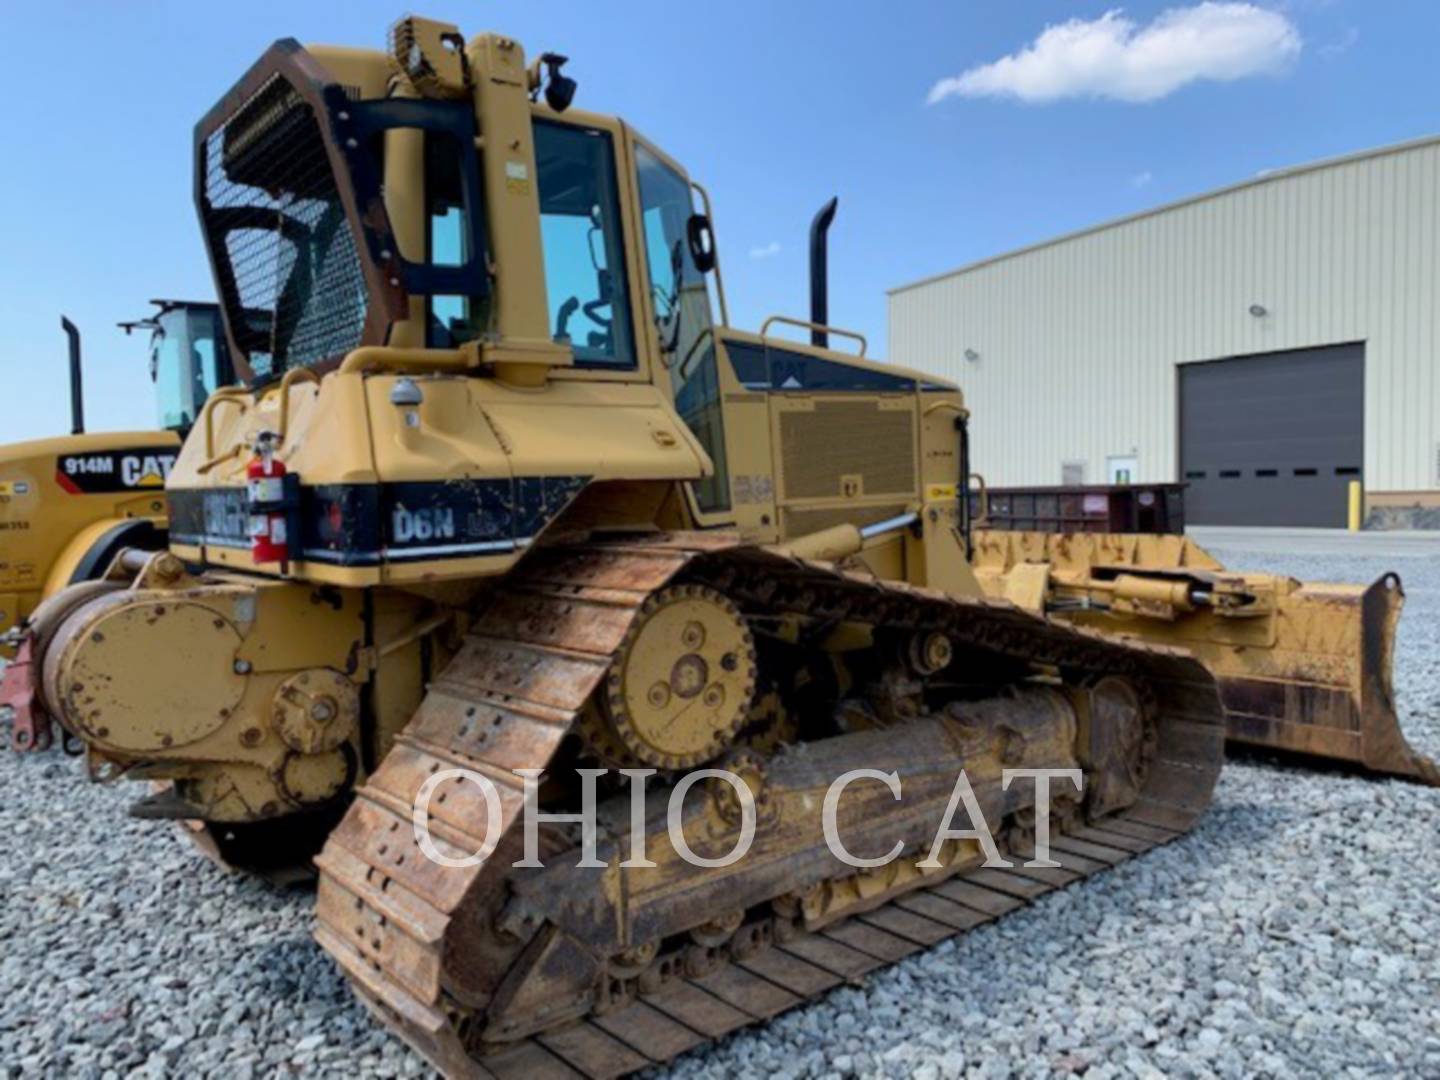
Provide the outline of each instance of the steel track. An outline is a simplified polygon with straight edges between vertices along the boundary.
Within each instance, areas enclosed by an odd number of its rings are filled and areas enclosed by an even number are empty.
[[[1002,602],[963,599],[740,546],[732,534],[675,533],[536,552],[495,594],[462,649],[436,680],[381,766],[365,783],[317,862],[320,872],[317,939],[338,961],[364,1003],[447,1076],[616,1076],[670,1059],[698,1044],[779,1012],[1168,840],[1188,829],[1205,807],[1219,767],[1224,728],[1214,684],[1203,668],[1173,649],[1126,645],[1026,614]],[[413,796],[429,775],[446,768],[474,769],[490,777],[502,794],[501,835],[507,835],[522,809],[519,767],[545,767],[601,680],[647,596],[680,577],[717,584],[753,610],[841,618],[852,615],[887,625],[944,629],[960,643],[1007,658],[1066,670],[1139,674],[1157,691],[1163,743],[1142,801],[1115,818],[1054,841],[1060,869],[978,869],[899,897],[884,906],[731,963],[698,978],[673,978],[630,1004],[570,1021],[476,1058],[464,998],[486,975],[472,959],[474,928],[461,914],[480,895],[504,889],[505,866],[497,856],[476,867],[451,870],[423,857],[410,823]],[[484,846],[486,814],[475,785],[458,781],[431,800],[432,835],[465,855]]]

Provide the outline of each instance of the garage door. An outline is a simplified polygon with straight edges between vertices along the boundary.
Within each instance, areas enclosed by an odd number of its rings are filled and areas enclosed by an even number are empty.
[[[1245,357],[1180,366],[1180,454],[1182,477],[1189,485],[1185,493],[1186,521],[1197,524],[1333,527],[1345,526],[1348,483],[1362,478],[1364,345],[1356,344]]]

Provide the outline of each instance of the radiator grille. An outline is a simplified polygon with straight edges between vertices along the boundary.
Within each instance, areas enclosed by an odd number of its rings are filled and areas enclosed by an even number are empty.
[[[314,111],[287,80],[277,73],[203,141],[203,216],[208,246],[219,271],[222,299],[235,341],[257,379],[340,356],[361,344],[368,300],[362,266]]]
[[[911,409],[882,409],[877,401],[817,401],[813,410],[782,411],[780,415],[783,499],[840,497],[842,493],[842,477],[863,476],[863,495],[912,494],[916,488],[914,415]]]

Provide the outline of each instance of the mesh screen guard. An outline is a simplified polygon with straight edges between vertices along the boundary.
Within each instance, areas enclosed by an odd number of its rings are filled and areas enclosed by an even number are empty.
[[[363,338],[368,299],[362,266],[312,110],[286,81],[276,74],[244,108],[207,138],[204,217],[210,250],[225,266],[227,302],[239,349],[245,353],[255,378],[263,378],[293,366],[317,364],[357,347]]]
[[[276,43],[196,127],[195,199],[238,370],[252,382],[263,382],[295,367],[329,368],[358,346],[385,344],[392,321],[406,316],[409,293],[451,292],[483,297],[489,291],[478,166],[473,149],[463,156],[465,203],[472,229],[470,262],[459,267],[410,263],[399,255],[382,197],[380,154],[385,130],[401,127],[417,128],[473,147],[474,121],[469,103],[385,99],[358,101],[294,40]]]

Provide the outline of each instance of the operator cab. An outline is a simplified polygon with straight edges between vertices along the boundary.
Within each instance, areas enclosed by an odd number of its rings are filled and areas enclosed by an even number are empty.
[[[680,479],[680,518],[698,528],[732,527],[759,544],[816,533],[841,523],[875,524],[934,502],[933,528],[949,528],[961,480],[963,406],[956,386],[867,357],[864,338],[811,320],[769,317],[755,334],[730,326],[707,196],[678,163],[620,119],[571,107],[574,84],[557,75],[558,58],[546,53],[528,68],[514,39],[484,34],[465,44],[455,28],[411,18],[396,26],[388,55],[277,42],[197,126],[196,194],[237,370],[251,388],[313,380],[350,362],[352,372],[393,362],[398,370],[492,375],[496,383],[467,398],[493,412],[519,408],[545,387],[553,404],[591,408],[594,420],[621,409],[662,408],[683,424],[687,453],[653,453],[675,443],[614,440],[637,464],[599,460],[601,478]],[[505,468],[534,469],[545,454],[506,451]],[[532,410],[516,426],[528,433],[555,417]],[[776,324],[810,332],[810,342],[767,334]],[[856,351],[830,348],[831,334],[854,339]],[[477,461],[457,456],[454,469],[475,471]],[[422,388],[434,410],[444,389]],[[397,70],[410,89],[396,93]],[[572,474],[591,462],[566,462]]]
[[[136,330],[150,330],[149,361],[150,375],[155,387],[159,427],[183,434],[193,425],[209,395],[235,379],[223,328],[220,307],[217,303],[156,299],[150,301],[157,309],[143,319],[117,324],[128,334]]]

